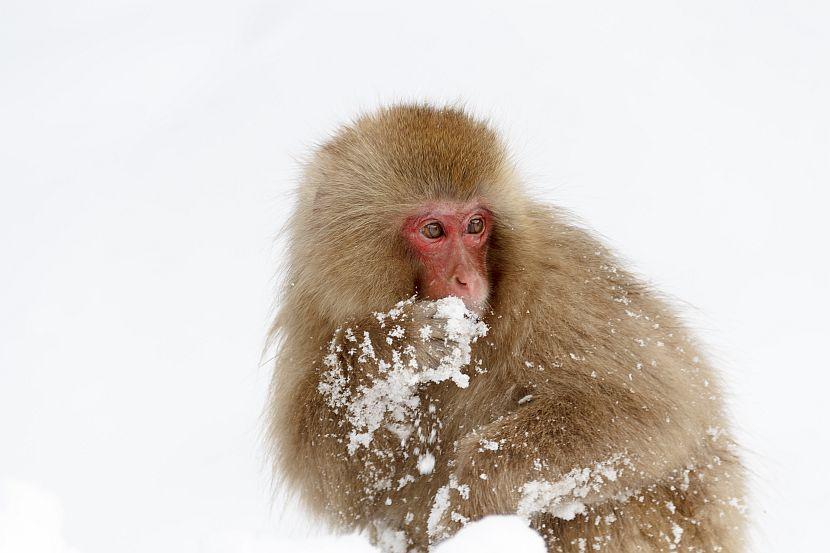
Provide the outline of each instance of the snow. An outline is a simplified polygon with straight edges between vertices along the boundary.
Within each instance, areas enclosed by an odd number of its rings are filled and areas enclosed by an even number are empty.
[[[539,480],[529,481],[522,486],[517,514],[528,519],[536,513],[549,513],[556,517],[571,521],[576,515],[587,511],[583,500],[591,491],[600,492],[605,481],[616,481],[620,470],[630,464],[624,455],[618,454],[592,467],[575,468],[555,481]]]
[[[370,447],[375,432],[382,427],[388,428],[404,442],[411,429],[410,424],[417,416],[420,405],[419,387],[429,383],[441,383],[450,381],[460,388],[468,387],[470,377],[462,371],[471,362],[471,344],[487,334],[487,327],[458,297],[447,297],[432,302],[424,301],[418,303],[426,310],[434,309],[434,325],[442,329],[444,353],[434,365],[420,366],[414,356],[415,351],[403,328],[397,325],[388,334],[386,340],[389,345],[394,345],[388,358],[379,358],[368,332],[364,330],[357,364],[375,362],[379,370],[370,386],[361,385],[353,394],[347,387],[346,373],[350,369],[343,365],[337,353],[342,346],[338,340],[341,334],[349,341],[356,342],[354,329],[338,329],[331,341],[322,361],[326,369],[321,375],[318,390],[325,398],[329,406],[339,412],[343,411],[351,427],[347,449],[351,456],[359,447]],[[397,304],[388,313],[376,313],[375,317],[380,321],[397,322],[406,308],[412,309],[417,300],[414,296]],[[419,460],[418,467],[421,474],[430,474],[434,466],[434,456],[425,453]]]
[[[524,553],[545,553],[546,549],[540,535],[528,527],[527,521],[515,516],[490,516],[466,525],[453,539],[442,542],[433,548],[433,553],[468,553],[474,551],[478,553],[502,553],[506,551],[512,551]]]
[[[0,483],[0,552],[25,552],[29,551],[57,553],[79,553],[68,544],[64,527],[66,515],[59,499],[55,494],[28,482],[4,478]]]
[[[420,474],[424,475],[432,473],[435,465],[435,459],[433,455],[429,453],[427,453],[421,456],[420,455],[417,465]]]
[[[420,2],[417,11],[381,1],[333,2],[57,1],[4,2],[0,26],[0,307],[0,481],[0,517],[0,552],[159,553],[373,552],[363,536],[328,536],[282,494],[273,499],[262,445],[261,412],[270,377],[270,357],[260,358],[281,248],[271,240],[291,208],[290,188],[310,147],[330,134],[335,124],[384,102],[422,98],[463,103],[504,130],[522,174],[536,197],[570,208],[671,297],[678,298],[722,366],[746,462],[754,477],[748,511],[757,522],[752,552],[810,551],[822,545],[815,531],[830,518],[830,472],[814,468],[830,451],[827,356],[830,266],[826,250],[830,136],[828,3],[723,2],[475,3]],[[516,535],[517,527],[482,533],[470,551]]]
[[[459,484],[455,475],[451,475],[447,484],[438,489],[434,498],[432,507],[427,520],[427,528],[429,535],[433,538],[437,538],[442,537],[446,530],[443,519],[451,507],[451,494],[456,493],[463,500],[469,500],[470,489],[469,485],[463,484]],[[451,520],[459,520],[459,514],[452,511],[449,513]]]
[[[682,538],[683,530],[680,526],[673,522],[672,529],[673,538],[674,545],[679,544]]]
[[[480,442],[481,447],[485,450],[496,451],[499,449],[500,445],[498,441],[482,439]]]
[[[430,513],[428,517],[428,530],[430,535],[437,535],[440,530],[441,521],[450,506],[450,497],[449,499],[450,490],[453,486],[457,486],[457,482],[452,481],[446,486],[442,486],[436,493]]]
[[[473,312],[468,310],[460,298],[450,296],[436,301],[436,318],[445,320],[444,329],[447,343],[452,345],[448,355],[442,357],[437,367],[430,367],[423,371],[422,382],[440,382],[450,379],[459,387],[466,388],[469,383],[469,376],[460,371],[470,363],[471,343],[487,334],[487,327]]]
[[[407,553],[407,540],[404,532],[392,528],[382,527],[377,527],[378,543],[378,548],[387,553]]]

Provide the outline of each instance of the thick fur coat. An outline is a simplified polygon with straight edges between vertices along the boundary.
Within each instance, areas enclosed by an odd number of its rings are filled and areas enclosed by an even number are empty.
[[[269,438],[278,474],[315,513],[339,530],[364,529],[385,550],[424,550],[470,521],[492,514],[520,513],[542,534],[551,551],[742,551],[744,537],[743,472],[725,420],[718,377],[669,304],[619,264],[613,253],[557,209],[535,201],[526,193],[496,133],[458,109],[420,106],[394,106],[360,118],[320,147],[306,168],[289,225],[287,267],[272,336],[278,351],[269,411]],[[491,295],[481,320],[490,328],[487,336],[473,343],[468,388],[445,382],[421,386],[417,394],[424,413],[410,422],[413,432],[407,437],[383,428],[376,432],[371,446],[350,450],[344,411],[326,400],[320,386],[326,370],[325,356],[331,352],[345,369],[343,385],[355,395],[382,376],[383,366],[358,357],[345,331],[370,338],[377,360],[392,356],[388,326],[375,315],[416,294],[417,264],[400,235],[402,220],[418,206],[434,200],[468,201],[480,198],[493,214],[492,236],[487,258]],[[401,306],[399,323],[405,336],[416,336],[427,318],[416,302]],[[419,464],[429,434],[434,466],[425,472]],[[430,356],[419,350],[412,355],[425,364]]]

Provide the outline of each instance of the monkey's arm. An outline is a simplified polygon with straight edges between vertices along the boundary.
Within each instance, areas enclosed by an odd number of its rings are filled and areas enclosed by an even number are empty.
[[[394,436],[385,428],[391,418],[385,409],[372,411],[372,401],[367,400],[375,384],[383,379],[391,352],[385,338],[395,327],[388,328],[373,316],[350,321],[335,330],[320,344],[295,341],[296,355],[284,354],[285,371],[296,370],[296,378],[286,378],[278,389],[281,397],[274,403],[282,412],[274,418],[282,427],[275,431],[283,436],[278,453],[282,473],[293,484],[304,489],[303,498],[316,513],[336,526],[350,530],[364,528],[372,518],[371,510],[376,502],[373,494],[384,491],[372,485],[370,470],[389,472],[395,465],[394,459],[379,459],[372,453],[389,448]]]
[[[660,399],[638,397],[627,389],[606,383],[605,390],[588,392],[588,382],[566,384],[563,380],[561,390],[536,389],[531,400],[519,406],[518,410],[470,433],[458,441],[454,458],[454,476],[437,498],[432,511],[430,533],[435,540],[449,535],[466,522],[490,514],[518,513],[529,517],[542,511],[567,519],[588,511],[592,505],[609,500],[623,500],[656,483],[681,482],[687,464],[706,448],[706,433],[693,428],[671,405],[661,405]],[[647,409],[643,409],[644,401],[651,402]]]
[[[343,325],[334,332],[326,347],[308,353],[309,363],[315,368],[305,374],[295,392],[287,397],[299,407],[291,413],[295,419],[289,430],[303,462],[293,464],[304,467],[298,476],[310,484],[317,503],[341,503],[343,525],[356,520],[368,521],[391,492],[410,482],[413,474],[424,473],[434,460],[430,452],[438,424],[437,415],[425,400],[423,387],[440,381],[443,386],[463,386],[467,377],[457,365],[445,365],[445,358],[459,359],[449,353],[465,347],[464,340],[446,332],[447,319],[433,302],[416,302],[409,300],[386,314],[376,314]],[[462,315],[461,322],[475,326],[481,323]]]

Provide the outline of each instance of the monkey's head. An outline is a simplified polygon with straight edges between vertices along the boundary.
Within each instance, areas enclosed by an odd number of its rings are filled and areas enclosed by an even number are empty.
[[[525,197],[517,185],[504,148],[493,130],[457,109],[422,106],[397,106],[368,115],[339,130],[333,138],[321,146],[307,166],[301,187],[298,205],[290,224],[291,232],[287,297],[301,303],[301,309],[315,309],[324,318],[336,322],[373,311],[387,310],[394,303],[415,294],[422,298],[435,299],[451,295],[463,298],[470,308],[480,309],[498,296],[498,280],[511,270],[512,251],[518,248],[515,232],[524,225],[527,210]]]

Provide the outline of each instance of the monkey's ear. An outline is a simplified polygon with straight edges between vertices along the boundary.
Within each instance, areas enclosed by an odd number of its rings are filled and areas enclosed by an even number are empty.
[[[305,165],[298,189],[303,206],[309,209],[317,210],[319,205],[329,199],[338,188],[332,184],[338,181],[336,172],[332,167],[333,162],[331,156],[331,152],[327,151],[327,146],[323,145]]]
[[[324,190],[319,187],[314,187],[309,193],[309,207],[313,213],[319,213],[321,207],[321,203],[325,202],[326,194]]]

